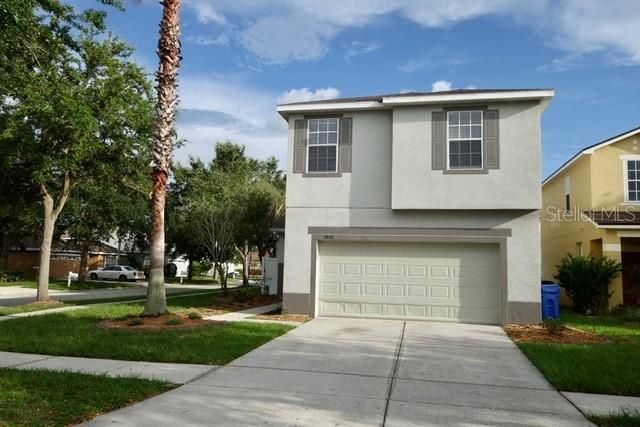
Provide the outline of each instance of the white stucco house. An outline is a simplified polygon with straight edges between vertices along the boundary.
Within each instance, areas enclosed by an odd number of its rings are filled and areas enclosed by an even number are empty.
[[[538,322],[540,318],[540,204],[541,114],[555,93],[548,89],[521,89],[473,90],[421,93],[409,93],[284,104],[276,109],[289,123],[284,261],[283,305],[289,312],[325,316],[438,320],[492,324]]]

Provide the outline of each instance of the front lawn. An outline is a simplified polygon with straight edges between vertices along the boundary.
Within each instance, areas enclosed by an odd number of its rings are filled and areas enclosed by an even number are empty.
[[[67,280],[50,280],[49,285],[49,290],[68,291],[98,289],[104,289],[121,288],[131,286],[132,282],[128,285],[124,283],[114,282],[92,281],[87,280],[83,283],[72,281],[70,287],[67,287]],[[0,286],[5,287],[14,286],[33,289],[37,288],[37,280],[18,280],[20,281],[6,282],[1,282]]]
[[[139,315],[143,308],[142,303],[113,304],[72,311],[11,320],[2,322],[0,338],[0,350],[5,351],[59,355],[164,362],[192,363],[222,365],[287,332],[292,327],[278,324],[263,324],[251,322],[235,322],[189,329],[137,330],[107,329],[98,324],[104,319]],[[172,311],[212,305],[218,296],[215,292],[201,295],[169,298],[168,303]]]
[[[640,412],[623,411],[623,412],[619,414],[615,414],[599,416],[588,416],[587,418],[595,424],[600,427],[635,427],[640,426]]]
[[[519,342],[518,345],[521,349],[557,390],[618,395],[640,396],[640,371],[637,364],[638,355],[640,355],[640,324],[625,322],[612,316],[596,316],[592,317],[582,316],[564,309],[561,316],[565,325],[597,334],[608,338],[609,342],[594,344],[573,344],[530,342]]]
[[[75,373],[34,370],[0,369],[0,426],[62,426],[80,423],[96,416],[153,396],[171,389],[173,386],[166,382],[127,378],[110,378],[103,376]]]

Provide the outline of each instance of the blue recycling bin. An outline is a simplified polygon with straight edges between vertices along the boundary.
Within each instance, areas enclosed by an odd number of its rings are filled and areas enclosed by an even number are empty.
[[[548,319],[559,319],[560,313],[560,286],[556,284],[542,284],[541,289],[541,296],[542,318],[543,320]]]

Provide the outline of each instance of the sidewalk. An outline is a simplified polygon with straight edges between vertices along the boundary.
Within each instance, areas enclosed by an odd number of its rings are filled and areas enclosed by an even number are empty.
[[[263,323],[272,323],[285,324],[295,326],[300,326],[303,322],[280,320],[253,319],[254,316],[271,312],[281,307],[281,303],[279,303],[257,307],[239,311],[231,312],[223,314],[203,317],[207,320],[224,321],[245,321]]]
[[[0,368],[27,369],[42,369],[56,371],[67,371],[91,374],[102,374],[112,377],[136,377],[146,379],[154,379],[167,381],[176,384],[184,384],[192,381],[218,368],[218,366],[210,365],[166,363],[146,362],[56,356],[6,352],[0,352]]]
[[[586,415],[607,415],[619,413],[624,410],[636,411],[640,412],[640,397],[635,397],[611,395],[570,392],[561,392],[561,394],[578,408]]]

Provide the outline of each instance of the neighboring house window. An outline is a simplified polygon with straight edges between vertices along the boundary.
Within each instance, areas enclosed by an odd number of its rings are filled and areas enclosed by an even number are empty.
[[[582,256],[583,254],[583,247],[582,242],[576,242],[576,255],[578,256]]]
[[[448,169],[482,169],[483,165],[483,124],[482,110],[472,110],[468,111],[449,111],[447,117],[447,134],[448,164]]]
[[[640,160],[626,160],[627,168],[627,182],[626,186],[627,194],[627,201],[635,202],[640,201]]]
[[[338,118],[325,118],[321,119],[308,119],[308,125],[307,172],[337,172],[337,167],[338,161],[337,157],[338,149]]]
[[[566,176],[564,180],[565,198],[565,210],[569,211],[573,210],[571,208],[571,181],[570,176]]]

